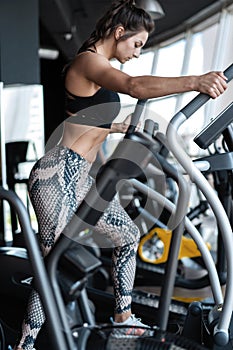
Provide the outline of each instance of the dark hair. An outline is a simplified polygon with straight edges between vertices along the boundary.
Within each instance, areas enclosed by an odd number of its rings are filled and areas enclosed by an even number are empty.
[[[125,40],[130,37],[142,30],[146,30],[149,34],[154,28],[154,22],[149,14],[144,10],[136,6],[134,0],[119,0],[114,2],[107,12],[100,18],[96,25],[95,29],[87,40],[83,44],[79,50],[78,53],[85,51],[89,47],[94,45],[98,40],[107,38],[113,33],[117,26],[122,25],[126,32],[121,38],[121,40]]]

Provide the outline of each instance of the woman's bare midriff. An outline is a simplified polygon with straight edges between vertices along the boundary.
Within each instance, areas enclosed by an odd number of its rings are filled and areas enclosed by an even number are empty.
[[[108,135],[110,131],[109,129],[100,128],[74,124],[73,123],[65,122],[64,125],[64,129],[62,138],[60,144],[71,149],[85,158],[89,163],[93,163],[96,159],[97,153],[101,145]]]

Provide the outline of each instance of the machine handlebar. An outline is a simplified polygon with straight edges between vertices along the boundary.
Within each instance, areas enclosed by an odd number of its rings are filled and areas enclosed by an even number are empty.
[[[185,115],[187,119],[193,114],[203,105],[210,99],[210,96],[206,94],[202,93],[200,93],[182,109],[181,108],[180,112]],[[233,78],[233,64],[232,64],[223,72],[226,77],[227,77],[229,83]]]

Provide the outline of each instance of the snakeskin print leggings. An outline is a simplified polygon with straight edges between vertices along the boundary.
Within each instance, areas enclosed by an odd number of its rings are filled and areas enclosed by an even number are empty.
[[[47,255],[51,249],[66,225],[69,221],[90,188],[93,182],[93,178],[88,174],[91,166],[83,157],[68,148],[61,146],[56,146],[42,157],[35,165],[31,172],[29,180],[29,194],[38,220],[40,244],[43,256]],[[115,313],[121,313],[127,312],[131,307],[131,297],[135,274],[136,262],[136,255],[140,234],[138,228],[132,221],[120,204],[116,196],[110,203],[95,227],[95,230],[99,233],[106,236],[114,245],[112,261],[112,273],[115,298]],[[19,345],[24,349],[28,350],[32,350],[38,333],[45,321],[45,317],[38,293],[34,290],[32,290],[29,300],[25,318],[23,322]]]

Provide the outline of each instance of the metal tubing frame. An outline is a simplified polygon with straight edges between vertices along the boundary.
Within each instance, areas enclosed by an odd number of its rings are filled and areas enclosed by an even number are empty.
[[[223,303],[223,296],[222,291],[215,264],[211,255],[204,241],[199,232],[186,215],[185,220],[185,227],[197,245],[200,251],[208,273],[214,300],[217,306]],[[135,188],[145,194],[153,200],[157,202],[162,205],[174,215],[176,206],[168,199],[156,191],[142,183],[135,179],[126,181],[129,183]],[[149,166],[154,168],[153,164]]]
[[[186,120],[186,116],[180,111],[172,120],[167,130],[167,137],[171,151],[176,158],[190,176],[192,180],[204,194],[210,205],[215,215],[221,230],[224,245],[226,253],[227,267],[227,283],[226,292],[218,325],[215,327],[214,336],[216,341],[223,345],[227,344],[229,338],[228,331],[231,319],[233,306],[233,260],[232,251],[233,241],[231,225],[221,202],[213,189],[202,173],[197,169],[179,143],[177,137],[177,131],[182,123]]]
[[[23,203],[20,199],[14,192],[10,190],[6,190],[0,185],[0,198],[3,200],[7,200],[14,208],[18,215],[20,225],[23,231],[28,253],[34,274],[34,278],[38,292],[41,298],[42,304],[48,321],[50,326],[49,330],[51,334],[52,341],[56,350],[66,350],[67,348],[62,327],[61,326],[59,314],[58,315],[56,304],[47,273],[41,254],[35,235],[31,227],[31,225],[26,208]]]

